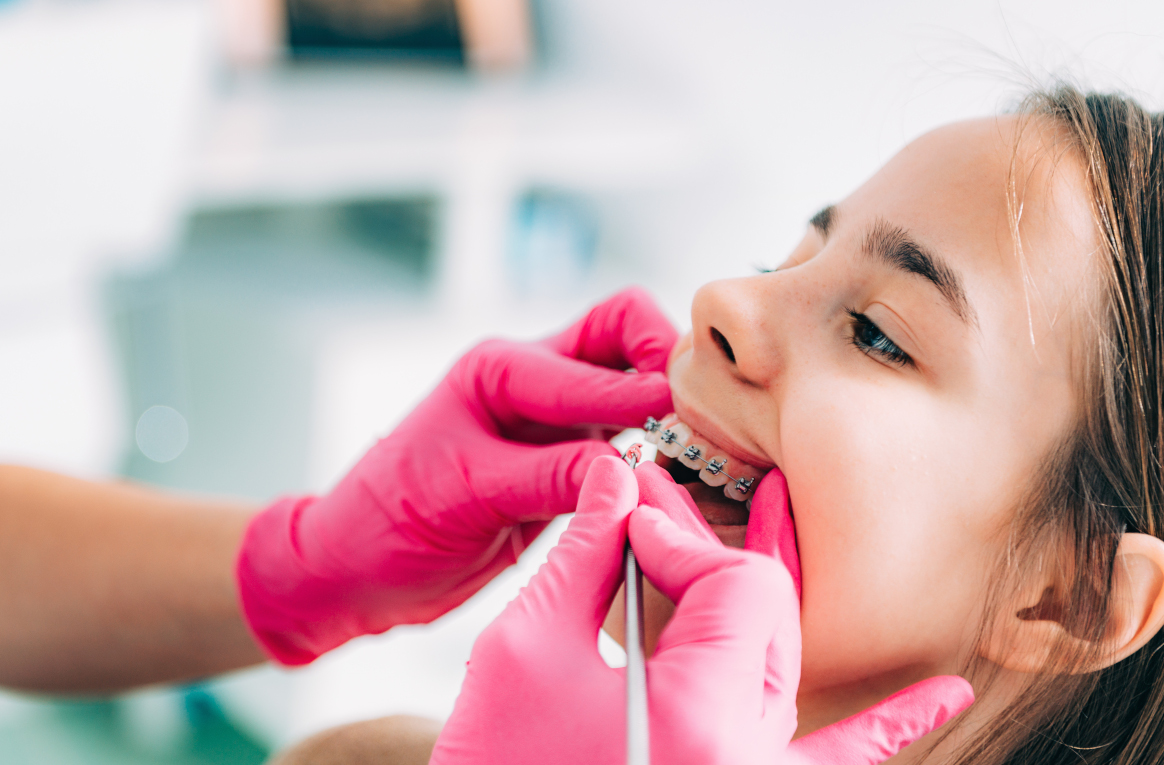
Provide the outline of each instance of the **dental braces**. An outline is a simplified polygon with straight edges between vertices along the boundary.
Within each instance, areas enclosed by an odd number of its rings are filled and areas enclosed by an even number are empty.
[[[742,495],[748,493],[754,481],[752,478],[736,478],[725,471],[726,459],[714,459],[709,460],[703,457],[700,449],[692,444],[685,448],[682,456],[688,459],[702,462],[706,465],[706,469],[712,476],[721,474],[727,477],[730,481],[734,481],[734,489]],[[659,441],[666,444],[673,444],[678,440],[678,436],[671,429],[663,429],[661,423],[653,417],[648,417],[643,427],[647,433],[658,434]]]

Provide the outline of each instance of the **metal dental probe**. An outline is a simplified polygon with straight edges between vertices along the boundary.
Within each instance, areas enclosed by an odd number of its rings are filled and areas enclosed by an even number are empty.
[[[645,650],[643,584],[642,573],[628,539],[624,554],[625,590],[625,639],[627,658],[626,670],[627,692],[627,765],[650,765],[649,721],[645,663]],[[641,446],[633,443],[623,457],[633,470],[641,460]]]

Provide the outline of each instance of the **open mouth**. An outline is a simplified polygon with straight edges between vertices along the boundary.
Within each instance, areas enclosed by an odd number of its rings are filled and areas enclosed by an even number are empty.
[[[649,418],[646,425],[647,441],[657,446],[660,453],[677,461],[697,474],[698,479],[708,486],[723,487],[723,493],[727,498],[742,502],[749,501],[759,481],[769,471],[754,466],[730,455],[726,451],[681,421],[676,414],[669,414],[660,421]]]
[[[671,414],[656,423],[653,429],[648,427],[647,440],[659,447],[655,462],[666,469],[674,480],[686,489],[712,530],[726,546],[744,548],[752,494],[767,471],[731,456]]]

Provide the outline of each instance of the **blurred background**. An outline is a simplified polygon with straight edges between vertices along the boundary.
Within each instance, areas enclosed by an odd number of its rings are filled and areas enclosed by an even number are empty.
[[[1090,85],[1126,89],[1158,110],[1164,95],[1164,5],[1155,0],[791,3],[784,0],[220,0],[0,0],[0,459],[91,477],[123,476],[171,488],[267,500],[281,493],[325,490],[429,389],[458,354],[484,336],[536,337],[564,326],[590,303],[630,283],[649,287],[680,326],[698,285],[780,263],[817,207],[844,196],[910,139],[935,125],[1008,107],[1030,81],[1065,72]],[[510,572],[462,608],[432,625],[361,639],[294,673],[268,667],[178,688],[153,688],[113,699],[48,700],[0,693],[0,763],[259,763],[273,750],[337,723],[403,712],[442,718],[450,712],[473,638],[536,569],[560,524]]]

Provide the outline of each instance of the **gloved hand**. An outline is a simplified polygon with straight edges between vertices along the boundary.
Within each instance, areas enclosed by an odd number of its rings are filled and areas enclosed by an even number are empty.
[[[508,565],[555,515],[573,511],[586,470],[596,457],[616,453],[607,442],[586,438],[600,427],[617,429],[641,425],[647,416],[662,416],[671,410],[670,391],[663,371],[678,334],[644,291],[630,288],[599,305],[567,331],[539,343],[486,341],[462,357],[438,386],[390,435],[380,441],[327,496],[280,499],[252,520],[241,544],[236,570],[242,608],[254,635],[272,657],[287,665],[302,664],[358,635],[383,632],[396,624],[429,622],[463,602]]]
[[[597,653],[597,633],[620,581],[623,544],[628,534],[646,576],[678,606],[647,665],[652,762],[670,765],[852,763],[878,763],[963,710],[974,698],[967,682],[957,677],[930,678],[853,717],[792,742],[797,723],[795,701],[800,665],[799,605],[793,580],[784,565],[768,555],[726,548],[697,529],[679,489],[650,464],[633,471],[616,458],[596,459],[580,495],[577,514],[543,569],[476,642],[462,692],[433,752],[431,765],[622,765],[625,761],[625,683],[623,671],[609,669]],[[774,470],[757,489],[752,512],[788,514],[782,476]],[[641,494],[666,503],[664,510],[638,504]]]

